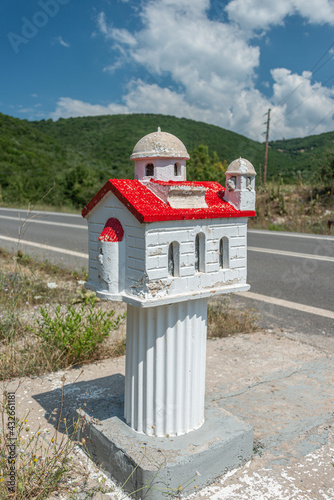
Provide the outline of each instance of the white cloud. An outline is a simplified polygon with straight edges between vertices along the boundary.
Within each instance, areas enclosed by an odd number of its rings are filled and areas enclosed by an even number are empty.
[[[107,23],[106,15],[102,12],[96,17],[99,31],[118,53],[115,63],[104,67],[105,72],[113,73],[126,62],[136,63],[148,75],[148,79],[134,79],[128,84],[122,97],[122,104],[111,103],[106,106],[88,103],[66,97],[60,99],[51,118],[104,114],[145,112],[168,114],[208,122],[239,132],[257,140],[263,141],[265,114],[268,108],[272,108],[272,123],[277,125],[272,130],[271,138],[289,137],[307,134],[333,106],[333,91],[318,84],[311,84],[311,73],[295,74],[283,68],[272,70],[274,82],[272,98],[265,97],[256,87],[256,76],[260,61],[260,48],[248,42],[254,34],[251,30],[281,23],[287,15],[298,13],[313,22],[334,22],[334,4],[328,0],[318,0],[316,9],[310,0],[231,0],[226,9],[232,22],[220,22],[207,17],[211,0],[147,0],[142,6],[140,13],[142,27],[133,33]],[[316,132],[334,129],[334,124],[331,113]],[[173,82],[173,88],[164,86],[165,81]]]
[[[61,117],[64,118],[86,116],[96,116],[108,114],[126,113],[127,112],[125,107],[121,105],[113,104],[106,106],[96,104],[92,104],[75,99],[70,98],[66,97],[61,97],[58,102],[55,112],[51,113],[50,116],[52,119],[56,120]]]
[[[104,12],[102,12],[98,14],[97,19],[97,24],[99,29],[102,34],[108,37],[109,37],[111,28],[107,26],[106,17]]]
[[[268,104],[256,90],[249,92],[241,92],[233,104],[233,111],[223,108],[219,102],[214,106],[208,107],[197,106],[188,102],[184,93],[178,93],[167,88],[163,88],[156,84],[148,84],[140,80],[135,80],[129,84],[127,93],[123,96],[123,104],[111,104],[104,106],[64,97],[59,100],[55,112],[49,116],[53,119],[83,116],[93,116],[115,114],[144,113],[167,114],[179,117],[183,117],[218,125],[232,130],[244,129],[243,133],[247,132],[249,127],[254,127],[255,133],[249,133],[250,137],[261,140],[261,134],[255,128],[254,116],[258,118],[258,109],[267,109]]]
[[[100,30],[108,39],[113,39],[116,48],[123,47],[122,57],[134,61],[148,71],[151,79],[156,79],[156,85],[138,84],[137,94],[141,95],[140,109],[158,113],[165,112],[194,118],[221,124],[227,127],[232,126],[239,120],[238,106],[232,103],[237,97],[243,108],[251,109],[260,96],[253,88],[254,69],[259,65],[259,49],[248,45],[239,29],[234,26],[207,19],[206,11],[210,5],[209,0],[160,0],[146,3],[141,13],[141,18],[144,28],[134,35],[124,30],[116,30],[107,24],[104,13],[98,17]],[[159,84],[165,75],[170,75],[174,82],[184,90],[177,92],[166,89],[159,89]],[[133,85],[131,92],[123,97],[129,111],[137,112],[138,107],[132,97],[135,91]],[[253,96],[252,101],[246,107],[245,98],[249,93]],[[149,99],[142,95],[144,86]],[[115,71],[115,65],[104,69]],[[150,109],[144,108],[144,102]],[[163,29],[160,27],[163,18]]]
[[[285,17],[298,14],[312,23],[316,23],[325,24],[325,23],[334,24],[334,4],[332,0],[317,0],[316,5],[314,0],[231,0],[226,7],[227,12],[230,20],[236,22],[244,29],[250,30],[257,29],[266,29],[270,26],[282,24]]]
[[[55,38],[53,43],[56,43],[61,45],[67,48],[71,47],[70,46],[70,44],[64,41],[62,37],[60,36],[59,36]]]
[[[311,84],[311,72],[305,71],[300,75],[294,74],[283,68],[277,68],[271,72],[275,82],[273,88],[274,93],[273,100],[274,104],[273,111],[273,125],[278,129],[284,137],[296,137],[310,134],[316,126],[316,133],[321,133],[333,129],[334,97],[334,89],[322,87],[320,83]]]

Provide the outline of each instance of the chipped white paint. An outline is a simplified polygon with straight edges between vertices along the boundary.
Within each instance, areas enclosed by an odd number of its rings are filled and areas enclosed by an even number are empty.
[[[106,293],[111,297],[113,296],[116,298],[123,289],[124,291],[125,275],[125,248],[124,241],[118,242],[98,241],[98,247],[97,264],[99,283],[99,291]]]
[[[125,417],[128,424],[137,432],[160,437],[184,434],[201,426],[204,420],[205,365],[206,353],[206,331],[207,299],[185,302],[145,309],[127,305],[127,344],[125,390]]]
[[[280,465],[271,465],[260,468],[256,461],[249,462],[244,466],[227,473],[214,484],[188,496],[188,500],[259,500],[265,499],[272,500],[276,499],[283,500],[333,500],[334,494],[333,467],[331,457],[333,456],[334,448],[326,444],[316,452],[301,458],[299,462],[284,466]],[[269,459],[263,458],[260,462],[265,462]]]

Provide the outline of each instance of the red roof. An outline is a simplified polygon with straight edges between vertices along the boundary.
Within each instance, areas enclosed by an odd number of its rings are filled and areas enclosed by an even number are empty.
[[[98,240],[102,241],[113,242],[119,242],[123,240],[124,235],[124,231],[122,226],[119,220],[115,218],[109,218],[105,225],[105,226],[98,239]]]
[[[138,180],[110,179],[86,206],[82,212],[82,216],[86,217],[91,210],[96,206],[110,190],[141,223],[169,220],[180,220],[203,219],[217,218],[248,217],[255,216],[255,211],[239,211],[223,199],[225,188],[216,182],[179,182],[171,181],[167,182],[157,181],[151,181],[159,184],[168,185],[175,185],[202,186],[206,188],[205,200],[208,208],[194,208],[190,209],[182,208],[172,208],[169,204],[164,202],[159,198],[144,184]]]

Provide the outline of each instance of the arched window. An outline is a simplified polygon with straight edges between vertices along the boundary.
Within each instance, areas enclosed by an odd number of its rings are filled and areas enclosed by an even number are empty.
[[[223,237],[220,241],[219,246],[219,264],[221,269],[225,269],[229,268],[229,242],[227,237]]]
[[[205,236],[203,233],[199,233],[196,235],[195,242],[195,272],[204,272],[205,270]]]
[[[174,166],[174,176],[180,176],[181,174],[181,165],[179,163],[175,163]]]
[[[178,277],[179,275],[179,243],[175,241],[169,245],[168,254],[168,275],[174,277]]]
[[[153,163],[148,163],[145,168],[145,176],[149,177],[153,177],[154,175],[154,167]]]

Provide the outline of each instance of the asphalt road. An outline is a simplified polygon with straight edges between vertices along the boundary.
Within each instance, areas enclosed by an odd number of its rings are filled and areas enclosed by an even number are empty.
[[[251,293],[239,294],[233,299],[239,303],[252,307],[261,313],[261,325],[265,327],[286,328],[303,332],[334,336],[334,237],[267,231],[249,230],[248,235],[248,281],[251,286]],[[75,215],[47,212],[31,213],[21,210],[0,208],[0,247],[16,251],[18,247],[17,240],[20,234],[19,248],[25,253],[78,269],[87,268],[87,248],[88,244],[87,223],[80,215]]]

